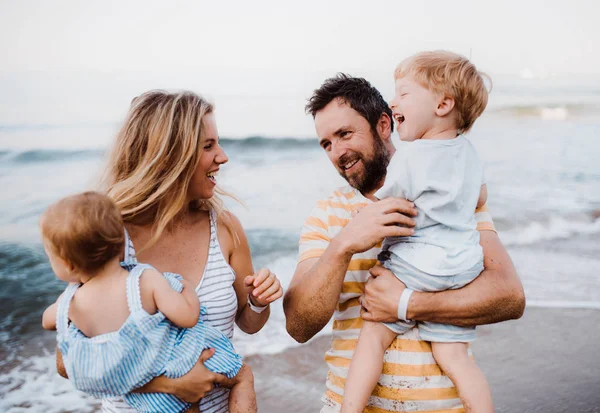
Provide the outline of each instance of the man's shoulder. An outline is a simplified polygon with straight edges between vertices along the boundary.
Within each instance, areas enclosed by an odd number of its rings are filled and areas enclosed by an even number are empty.
[[[362,206],[367,202],[366,200],[359,191],[349,185],[345,185],[337,188],[327,197],[317,201],[313,212],[318,211],[325,212],[329,215],[337,215],[350,213],[358,206]]]

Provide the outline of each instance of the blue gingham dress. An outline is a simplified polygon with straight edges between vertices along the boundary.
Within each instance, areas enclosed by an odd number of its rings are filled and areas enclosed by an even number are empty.
[[[77,389],[97,397],[111,397],[122,396],[125,402],[138,412],[184,412],[192,405],[172,395],[161,393],[129,393],[161,375],[171,378],[181,377],[195,365],[202,351],[211,347],[216,349],[215,355],[204,363],[209,370],[223,374],[230,378],[237,374],[242,365],[241,357],[236,353],[229,339],[219,330],[205,323],[206,309],[202,307],[200,320],[194,328],[184,329],[171,324],[160,311],[151,316],[142,308],[139,285],[140,278],[144,270],[152,267],[146,264],[138,264],[131,268],[127,281],[127,297],[130,314],[126,321],[118,331],[89,338],[68,321],[69,304],[80,285],[69,285],[59,301],[57,315],[57,340],[69,378]],[[183,288],[180,274],[163,273],[171,285],[179,293]]]

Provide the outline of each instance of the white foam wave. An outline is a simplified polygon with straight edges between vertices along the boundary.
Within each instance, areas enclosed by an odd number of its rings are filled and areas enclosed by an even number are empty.
[[[94,398],[74,389],[70,382],[57,375],[54,355],[47,354],[43,356],[30,357],[7,373],[0,375],[0,411],[10,413],[34,412],[57,413],[72,411],[81,412],[94,412],[100,404]]]
[[[553,217],[544,222],[535,221],[521,227],[514,227],[505,231],[500,231],[499,235],[505,245],[509,246],[516,245],[529,245],[543,241],[570,238],[577,235],[582,235],[600,233],[600,219],[593,220],[589,219],[570,219],[563,217]]]
[[[569,117],[569,112],[567,108],[563,107],[557,107],[553,108],[549,107],[541,107],[540,110],[540,115],[542,119],[547,120],[565,120]]]
[[[244,356],[256,354],[273,354],[280,353],[290,348],[301,345],[293,339],[287,332],[282,303],[282,298],[271,305],[271,312],[269,321],[260,332],[250,335],[244,333],[236,327],[233,342],[237,351]],[[278,277],[285,292],[289,285],[297,262],[295,254],[279,258],[267,265]],[[328,325],[316,336],[325,335],[331,332],[331,326]]]

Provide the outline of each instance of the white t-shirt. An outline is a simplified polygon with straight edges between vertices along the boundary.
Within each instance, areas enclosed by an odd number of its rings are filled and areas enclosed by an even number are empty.
[[[472,144],[462,136],[449,140],[427,140],[421,139],[411,142],[400,141],[388,167],[384,186],[374,194],[377,198],[402,197],[414,202],[418,210],[417,223],[414,237],[392,237],[384,239],[384,246],[403,260],[422,271],[434,275],[448,276],[458,274],[471,268],[482,259],[483,251],[479,244],[479,235],[474,214],[482,185],[484,181],[482,164]]]

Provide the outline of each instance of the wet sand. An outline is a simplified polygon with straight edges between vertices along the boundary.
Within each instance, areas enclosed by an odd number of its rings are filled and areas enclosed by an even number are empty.
[[[475,357],[491,385],[496,413],[583,413],[600,412],[600,310],[528,308],[522,319],[478,328],[479,340],[472,346]],[[321,407],[320,398],[323,392],[327,370],[323,357],[330,344],[330,337],[319,337],[309,343],[276,355],[260,355],[248,357],[246,361],[252,366],[256,379],[256,388],[260,413],[318,413]]]

